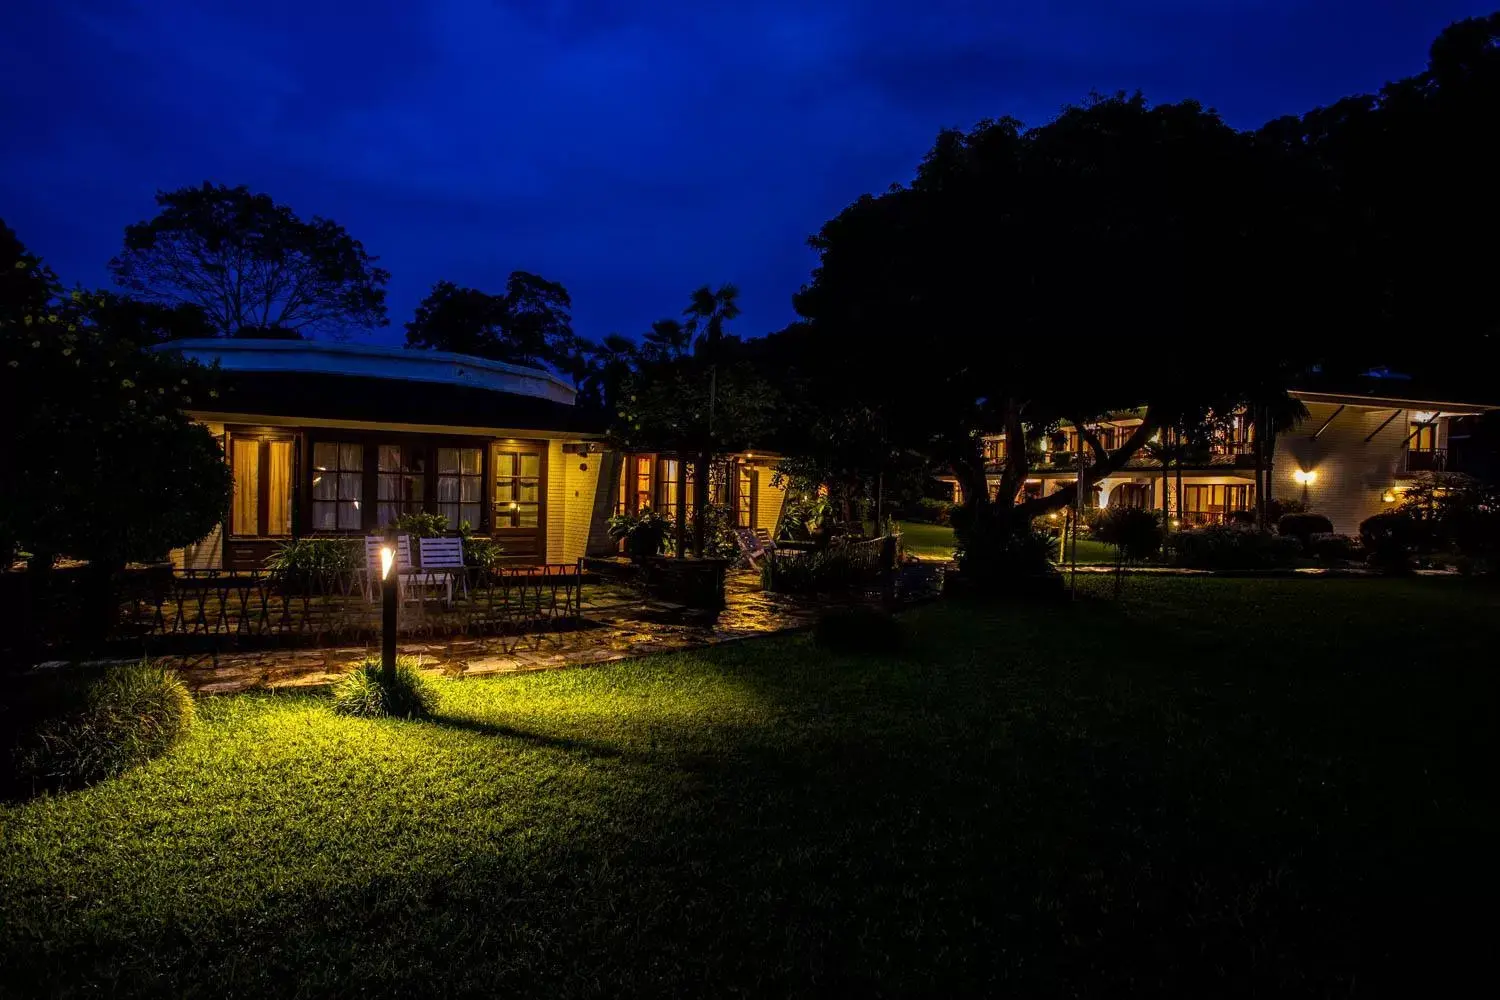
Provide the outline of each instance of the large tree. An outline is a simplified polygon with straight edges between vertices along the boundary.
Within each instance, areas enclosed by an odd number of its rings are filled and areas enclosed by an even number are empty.
[[[552,368],[581,382],[587,373],[588,344],[574,334],[571,324],[571,298],[563,285],[529,272],[515,271],[507,277],[505,292],[497,295],[439,280],[418,306],[413,319],[406,324],[406,345],[411,348],[452,351],[521,365]]]
[[[204,184],[156,194],[159,211],[154,218],[127,227],[123,251],[109,263],[117,283],[139,299],[169,305],[189,304],[200,308],[219,335],[235,335],[247,327],[343,336],[352,330],[386,325],[385,286],[390,276],[340,224],[317,216],[305,221],[286,206],[242,186]]]
[[[107,297],[79,292],[63,295],[53,275],[0,224],[0,264],[8,278],[0,289],[0,418],[6,428],[5,472],[0,484],[0,557],[8,559],[16,543],[32,553],[32,569],[46,570],[58,554],[89,560],[100,602],[89,623],[103,626],[113,572],[128,561],[155,559],[205,536],[221,518],[230,498],[230,475],[216,439],[181,410],[216,393],[208,371],[166,355],[142,350],[133,324],[112,327],[101,324],[119,314]]]
[[[716,458],[763,443],[776,423],[777,394],[748,355],[743,342],[725,330],[725,324],[738,315],[736,287],[726,284],[715,291],[705,286],[694,292],[684,313],[686,323],[669,318],[655,323],[633,356],[631,372],[623,378],[611,438],[624,451],[671,451],[693,467],[694,490],[691,502],[695,553],[705,553],[710,471]],[[678,554],[684,553],[687,505],[678,504]]]
[[[812,242],[820,263],[795,304],[807,320],[825,387],[841,401],[874,401],[898,443],[924,450],[950,467],[963,486],[970,524],[992,522],[1003,537],[1042,513],[1073,503],[1076,486],[1042,498],[1022,498],[1036,443],[1064,421],[1078,427],[1090,461],[1082,476],[1084,489],[1118,468],[1160,430],[1206,411],[1224,412],[1287,362],[1286,352],[1320,340],[1331,316],[1327,298],[1311,298],[1329,228],[1316,207],[1326,179],[1287,150],[1236,132],[1196,103],[1150,106],[1142,98],[1119,96],[1067,109],[1053,122],[1030,130],[1008,118],[941,134],[909,185],[862,198],[824,226]],[[997,495],[990,499],[978,429],[1004,430],[1009,441]],[[1110,439],[1103,431],[1110,414],[1128,410],[1143,417],[1131,433]]]

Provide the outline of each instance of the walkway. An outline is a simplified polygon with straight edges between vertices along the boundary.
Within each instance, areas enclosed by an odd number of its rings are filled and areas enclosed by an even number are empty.
[[[809,626],[830,607],[865,603],[860,597],[836,601],[763,593],[755,573],[731,574],[726,589],[726,608],[718,613],[695,612],[678,605],[645,599],[633,590],[605,583],[586,586],[580,627],[572,630],[522,638],[517,648],[515,638],[471,637],[401,643],[399,653],[419,657],[424,666],[449,676],[516,673],[602,663],[651,654],[690,649]],[[216,656],[171,657],[193,690],[206,694],[234,693],[252,689],[305,687],[329,684],[366,656],[378,656],[378,645],[220,653]],[[934,591],[935,587],[908,588],[908,594]]]

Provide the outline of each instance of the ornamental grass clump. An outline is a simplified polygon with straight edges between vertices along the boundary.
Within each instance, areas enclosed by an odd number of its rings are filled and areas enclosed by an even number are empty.
[[[397,658],[393,682],[388,683],[378,658],[369,658],[361,662],[335,685],[333,709],[337,714],[367,718],[423,718],[431,715],[436,702],[436,691],[431,681],[423,675],[415,658],[402,656]]]
[[[193,698],[177,673],[159,662],[145,661],[111,667],[97,678],[78,687],[62,703],[72,702],[43,720],[17,751],[17,775],[37,786],[60,788],[78,787],[117,776],[164,753],[188,734],[195,717]]]

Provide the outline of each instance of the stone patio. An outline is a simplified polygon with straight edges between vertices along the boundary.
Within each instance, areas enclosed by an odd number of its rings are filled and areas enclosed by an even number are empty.
[[[651,654],[684,650],[807,627],[829,608],[867,603],[877,599],[855,596],[834,600],[773,594],[761,591],[756,574],[743,572],[730,575],[726,588],[726,608],[716,613],[694,611],[678,605],[646,599],[633,589],[611,584],[592,584],[585,589],[581,622],[577,628],[520,638],[474,637],[402,642],[398,652],[420,658],[426,668],[451,676],[516,673],[604,663]],[[205,694],[225,694],[257,689],[309,687],[329,684],[362,658],[379,655],[378,644],[359,646],[221,652],[216,655],[170,657],[194,691]],[[902,600],[915,600],[936,592],[935,580],[925,575],[904,582]]]

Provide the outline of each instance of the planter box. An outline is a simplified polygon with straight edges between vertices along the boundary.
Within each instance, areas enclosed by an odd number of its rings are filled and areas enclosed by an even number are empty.
[[[642,563],[642,577],[647,593],[652,597],[698,609],[719,609],[725,605],[725,576],[729,561],[722,559],[678,559],[663,557],[654,557]]]

